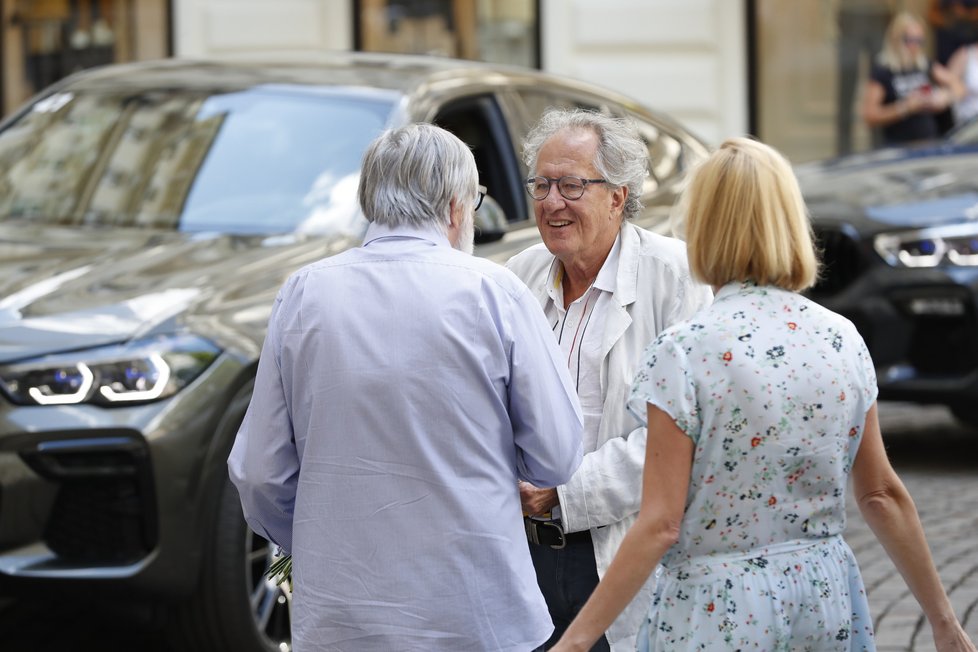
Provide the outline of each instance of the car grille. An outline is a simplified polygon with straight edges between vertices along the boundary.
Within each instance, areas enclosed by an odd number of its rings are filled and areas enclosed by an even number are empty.
[[[102,438],[53,440],[40,444],[33,450],[20,454],[34,471],[57,487],[49,514],[43,530],[43,541],[64,563],[109,564],[131,563],[146,556],[155,547],[157,538],[155,500],[150,462],[145,442],[138,437],[108,436]]]
[[[906,353],[907,362],[920,374],[927,375],[967,374],[978,368],[978,322],[976,318],[975,307],[967,291],[956,289],[939,287],[930,289],[920,288],[892,292],[891,299],[913,325]],[[918,297],[929,301],[943,300],[960,307],[960,312],[956,311],[952,314],[916,314],[911,306]]]
[[[972,318],[949,323],[933,320],[923,323],[918,322],[909,354],[910,362],[920,374],[963,374],[971,372],[978,368],[978,354],[975,343],[976,324]]]
[[[943,277],[939,270],[896,270],[905,273],[885,274],[861,289],[852,286],[874,266],[874,253],[854,235],[837,226],[817,225],[814,229],[823,264],[819,281],[808,293],[811,298],[827,305],[852,321],[864,339],[878,368],[900,370],[895,377],[938,378],[962,378],[978,369],[978,313],[970,291]]]
[[[59,490],[44,535],[48,547],[67,562],[106,563],[122,563],[131,562],[143,557],[150,551],[151,546],[145,535],[146,529],[143,516],[146,512],[135,477],[75,480],[63,482]]]
[[[817,247],[821,253],[822,269],[818,283],[810,290],[810,294],[814,297],[831,295],[843,290],[853,282],[865,269],[866,264],[861,253],[859,243],[847,234],[838,229],[824,228],[815,228],[815,235]]]

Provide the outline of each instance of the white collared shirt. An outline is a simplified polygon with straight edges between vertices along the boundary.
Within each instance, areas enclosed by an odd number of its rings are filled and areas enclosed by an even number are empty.
[[[601,346],[608,311],[616,289],[620,247],[620,234],[616,239],[605,261],[590,288],[565,310],[562,285],[563,267],[556,259],[548,279],[547,290],[550,300],[544,309],[569,369],[572,381],[577,391],[584,419],[583,450],[585,454],[592,452],[597,448],[598,435],[604,400],[600,379],[600,369],[603,358]]]

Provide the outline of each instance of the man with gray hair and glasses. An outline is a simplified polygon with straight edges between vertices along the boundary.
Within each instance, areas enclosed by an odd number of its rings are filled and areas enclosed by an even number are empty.
[[[529,287],[544,309],[579,396],[584,417],[584,460],[570,481],[551,489],[528,480],[520,485],[526,528],[537,576],[557,629],[550,643],[557,641],[598,583],[639,510],[646,437],[645,428],[626,411],[626,400],[645,348],[663,329],[687,318],[713,300],[711,290],[690,277],[684,242],[645,231],[627,220],[641,211],[641,189],[648,172],[648,151],[632,123],[593,112],[553,110],[544,115],[524,143],[524,157],[531,175],[526,182],[543,242],[513,257],[507,264]],[[634,650],[636,635],[651,600],[651,580],[592,650]]]
[[[250,527],[293,555],[292,635],[295,652],[314,650],[532,651],[547,640],[554,628],[535,579],[525,539],[517,481],[519,477],[544,487],[567,482],[581,461],[581,415],[569,375],[538,304],[518,278],[499,265],[471,255],[474,214],[482,196],[473,155],[457,137],[433,125],[416,124],[385,132],[365,152],[359,186],[359,204],[370,223],[363,246],[306,266],[288,279],[276,300],[260,360],[253,397],[228,461]]]

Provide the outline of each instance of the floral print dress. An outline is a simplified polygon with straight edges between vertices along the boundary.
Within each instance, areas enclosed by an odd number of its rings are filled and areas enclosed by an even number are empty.
[[[647,402],[669,414],[696,445],[687,502],[678,542],[663,557],[656,596],[638,642],[638,650],[735,650],[780,651],[874,650],[872,623],[862,580],[853,554],[843,539],[847,479],[862,435],[866,413],[877,397],[875,370],[863,340],[849,321],[793,292],[747,283],[730,283],[719,290],[711,307],[665,331],[648,347],[629,400],[629,409],[645,423]]]

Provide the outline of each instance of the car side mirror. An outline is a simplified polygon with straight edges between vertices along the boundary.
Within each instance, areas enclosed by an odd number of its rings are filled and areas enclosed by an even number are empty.
[[[505,213],[497,201],[487,194],[484,198],[480,208],[474,213],[475,227],[475,243],[479,244],[496,241],[502,238],[506,231],[508,222]]]

